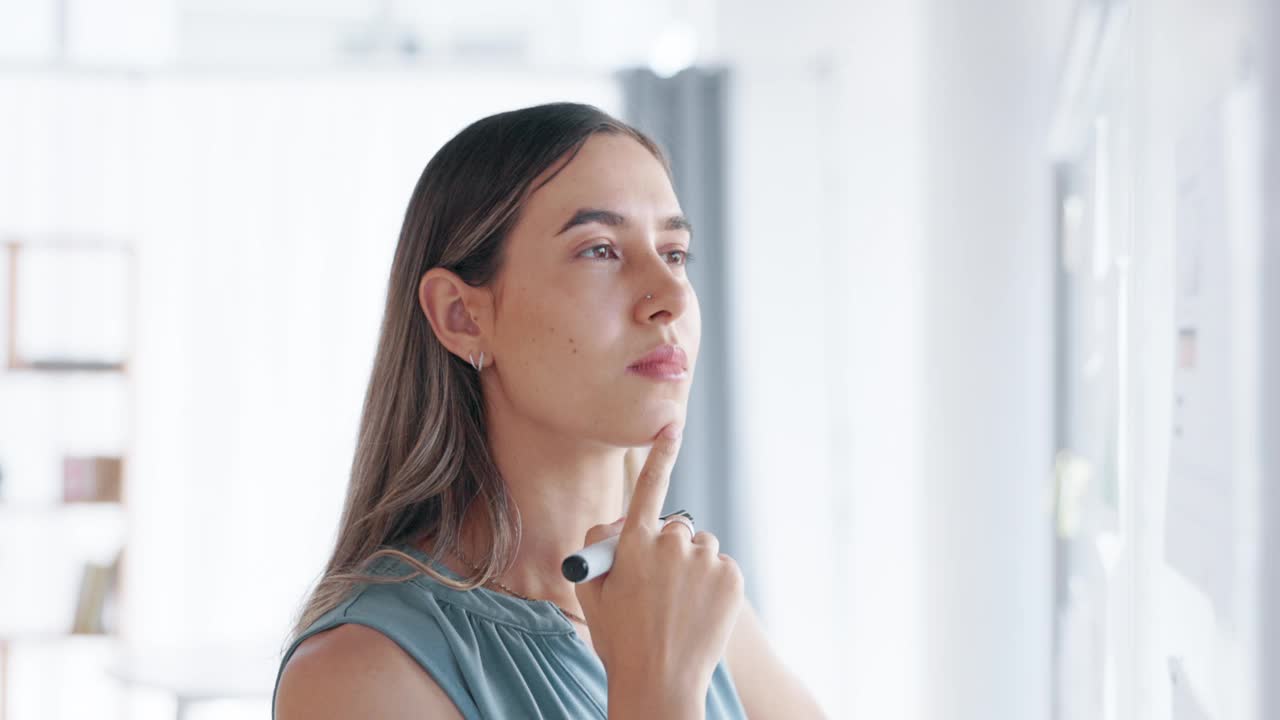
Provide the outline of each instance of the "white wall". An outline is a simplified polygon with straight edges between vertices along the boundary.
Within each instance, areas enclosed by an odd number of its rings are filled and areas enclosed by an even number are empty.
[[[911,72],[918,67],[918,8],[912,3],[886,4],[853,22],[834,5],[803,3],[782,19],[770,3],[736,3],[724,12],[720,36],[725,61],[733,65],[730,186],[736,357],[742,369],[739,401],[743,416],[744,484],[751,490],[752,523],[815,547],[812,555],[796,557],[783,545],[765,540],[756,549],[757,566],[768,579],[761,608],[770,636],[786,663],[815,691],[832,717],[917,717],[920,691],[918,461],[919,280],[919,91]],[[827,32],[844,23],[844,43],[835,44]],[[778,36],[808,38],[806,43],[777,43]]]
[[[924,249],[921,254],[924,279],[923,454],[928,659],[926,717],[964,718],[1036,718],[1048,715],[1050,623],[1052,600],[1050,495],[1052,484],[1053,267],[1052,177],[1046,143],[1066,18],[1064,3],[1027,3],[1016,0],[993,0],[981,3],[931,3],[926,24]]]
[[[721,8],[720,51],[735,69],[731,233],[737,255],[734,306],[741,320],[736,333],[747,378],[742,403],[755,522],[824,547],[822,559],[785,557],[764,549],[757,556],[766,576],[799,578],[768,590],[763,608],[772,639],[836,717],[1047,718],[1048,714],[1051,422],[1052,245],[1047,137],[1053,82],[1066,21],[1065,3],[1024,8],[1020,3],[836,2],[790,2],[784,14],[771,2],[736,3]]]

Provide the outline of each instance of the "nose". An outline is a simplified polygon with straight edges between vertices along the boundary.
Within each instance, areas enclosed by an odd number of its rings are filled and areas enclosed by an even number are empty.
[[[641,323],[671,323],[685,314],[691,301],[692,288],[686,279],[676,275],[669,265],[654,273],[646,273],[640,286],[639,299],[636,305],[636,320]],[[653,295],[646,299],[645,295]]]

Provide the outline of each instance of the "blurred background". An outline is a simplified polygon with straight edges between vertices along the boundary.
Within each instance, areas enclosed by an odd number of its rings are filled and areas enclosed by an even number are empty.
[[[495,112],[558,99],[592,103],[654,134],[673,156],[678,195],[699,232],[692,276],[703,307],[705,333],[686,436],[668,504],[690,508],[740,562],[775,649],[835,718],[1129,720],[1280,718],[1280,691],[1264,674],[1280,655],[1280,118],[1280,10],[1263,0],[919,0],[416,2],[405,0],[3,0],[0,4],[0,385],[0,718],[265,718],[288,624],[326,560],[336,529],[395,242],[412,187],[434,150],[469,122]]]

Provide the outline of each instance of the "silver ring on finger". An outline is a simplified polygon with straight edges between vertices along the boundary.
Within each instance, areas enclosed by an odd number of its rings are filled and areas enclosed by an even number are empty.
[[[675,523],[681,524],[687,528],[689,532],[689,538],[691,542],[696,534],[696,530],[692,519],[686,514],[677,514],[667,518],[663,527],[664,531],[668,525]]]

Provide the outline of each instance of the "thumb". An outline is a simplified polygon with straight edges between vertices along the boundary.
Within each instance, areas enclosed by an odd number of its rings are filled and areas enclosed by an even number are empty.
[[[608,572],[587,582],[574,584],[575,593],[587,618],[591,617],[598,603],[605,579],[608,577]],[[585,547],[620,534],[626,519],[625,515],[611,524],[594,526],[587,533],[584,542]]]
[[[620,534],[626,519],[625,515],[611,523],[598,525],[591,527],[586,534],[583,543],[583,547],[589,546],[596,543],[613,536]]]
[[[578,583],[574,585],[575,594],[583,610],[585,618],[589,621],[594,617],[596,609],[599,605],[602,588],[607,573],[588,582]]]

